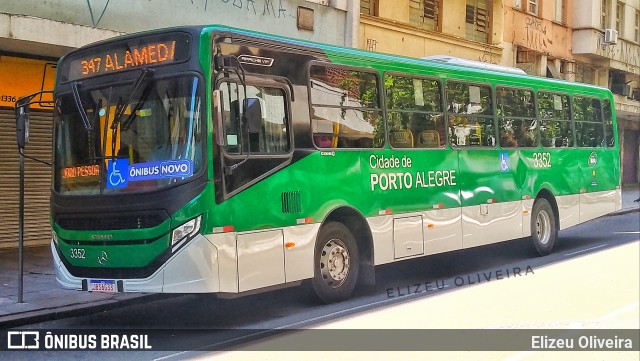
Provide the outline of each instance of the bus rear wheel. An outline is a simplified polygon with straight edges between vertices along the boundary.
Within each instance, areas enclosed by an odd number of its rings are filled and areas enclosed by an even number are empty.
[[[359,258],[357,246],[354,237],[348,228],[342,224],[337,222],[331,222],[321,227],[316,242],[314,260],[314,277],[312,281],[313,288],[318,298],[324,302],[329,303],[341,301],[347,299],[352,294],[357,282],[359,266]]]
[[[541,198],[535,201],[533,208],[531,222],[531,238],[534,246],[539,255],[544,256],[550,254],[553,250],[555,246],[557,238],[557,228],[555,215],[553,209],[548,201],[543,198]]]

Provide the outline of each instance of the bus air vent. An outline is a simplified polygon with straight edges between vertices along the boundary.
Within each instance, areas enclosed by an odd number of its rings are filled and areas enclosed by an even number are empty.
[[[301,213],[301,191],[292,191],[290,192],[283,192],[281,197],[282,201],[282,212],[286,214],[287,213]]]

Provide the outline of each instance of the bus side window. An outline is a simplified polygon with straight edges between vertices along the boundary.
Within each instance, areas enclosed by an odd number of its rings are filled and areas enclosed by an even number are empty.
[[[309,71],[310,117],[313,141],[317,148],[379,148],[383,146],[384,136],[382,121],[382,111],[378,94],[378,77],[375,71],[355,67],[337,66],[326,64],[312,64]]]
[[[388,114],[389,142],[392,147],[403,148],[443,148],[446,143],[446,128],[443,113],[443,107],[441,99],[441,85],[439,80],[430,78],[401,74],[385,74],[384,81]]]
[[[541,143],[544,148],[555,148],[568,147],[573,145],[573,129],[569,111],[569,101],[567,95],[543,92],[538,92],[538,117],[540,120],[540,125]]]
[[[576,145],[579,147],[588,147],[588,148],[604,146],[605,142],[604,127],[602,120],[602,111],[600,99],[578,96],[574,96],[573,109],[575,123],[576,139]]]
[[[493,125],[493,114],[491,96],[491,87],[481,84],[470,84],[451,81],[446,84],[446,93],[449,115],[449,138],[452,146],[456,147],[465,146],[472,146],[495,147],[495,128]]]
[[[611,105],[609,99],[604,99],[603,108],[605,135],[606,147],[615,147],[615,140],[613,127],[613,123]]]
[[[283,89],[272,87],[246,85],[247,94],[241,94],[243,87],[235,83],[226,83],[221,84],[220,89],[222,90],[225,113],[223,115],[226,140],[226,152],[236,154],[249,152],[254,154],[277,153],[286,153],[290,150],[289,125],[287,110],[287,99]],[[248,129],[247,124],[243,124],[242,109],[243,99],[254,98],[258,100],[261,112],[260,124],[255,124],[255,129]]]
[[[534,96],[532,91],[526,89],[502,87],[496,87],[496,98],[500,140],[500,146],[504,148],[519,147],[537,147],[538,143],[537,120],[535,112]]]

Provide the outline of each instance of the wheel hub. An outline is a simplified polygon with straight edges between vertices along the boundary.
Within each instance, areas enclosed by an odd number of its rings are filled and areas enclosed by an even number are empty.
[[[322,250],[320,261],[320,270],[323,278],[328,285],[334,288],[341,286],[345,281],[349,272],[350,264],[350,257],[346,246],[340,239],[332,239],[326,243]]]
[[[551,231],[549,214],[544,211],[540,211],[536,218],[536,235],[538,240],[540,244],[545,245],[550,241],[551,235]]]

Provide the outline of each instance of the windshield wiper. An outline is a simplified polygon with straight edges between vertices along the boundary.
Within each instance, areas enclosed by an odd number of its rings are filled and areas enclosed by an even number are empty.
[[[122,129],[126,130],[135,115],[135,112],[140,108],[142,101],[147,96],[139,96],[136,106],[131,109],[131,112],[124,122],[121,119],[128,104],[129,104],[136,98],[135,96],[140,88],[144,89],[143,91],[147,89],[146,85],[148,84],[150,79],[152,78],[153,70],[148,68],[143,68],[140,75],[135,82],[126,102],[122,102],[121,97],[116,105],[116,112],[114,116],[114,119],[111,125],[111,129],[115,129],[120,123]],[[141,86],[144,84],[144,87]]]
[[[88,118],[86,111],[82,105],[82,102],[79,93],[78,86],[81,84],[77,81],[73,81],[71,85],[74,100],[84,126],[87,131],[92,129],[92,126]]]

